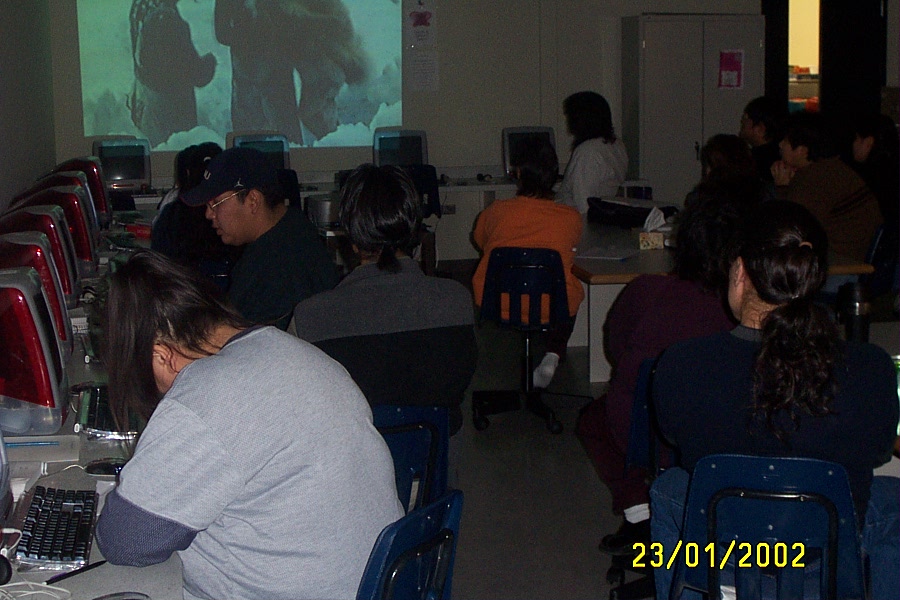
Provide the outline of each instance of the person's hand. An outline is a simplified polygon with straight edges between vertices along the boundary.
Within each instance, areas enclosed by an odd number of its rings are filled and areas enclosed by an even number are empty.
[[[789,184],[796,171],[793,167],[791,167],[781,160],[773,163],[771,167],[771,173],[776,186],[785,186]]]

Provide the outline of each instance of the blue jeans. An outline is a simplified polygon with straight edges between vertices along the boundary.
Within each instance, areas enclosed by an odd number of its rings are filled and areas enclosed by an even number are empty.
[[[869,560],[870,598],[878,600],[900,597],[900,479],[892,477],[874,477],[871,489],[871,495],[867,508],[864,528],[860,537],[862,550]],[[670,468],[654,481],[650,491],[651,501],[651,539],[655,542],[661,542],[664,548],[674,548],[681,535],[688,484],[691,476],[681,468]],[[673,570],[659,568],[654,570],[657,600],[667,600],[672,592]],[[682,600],[702,600],[704,595],[694,590],[685,589],[681,596]]]

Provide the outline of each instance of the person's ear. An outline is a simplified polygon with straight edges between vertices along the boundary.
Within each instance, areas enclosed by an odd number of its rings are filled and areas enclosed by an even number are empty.
[[[157,343],[153,345],[152,358],[154,366],[161,368],[174,374],[178,374],[178,369],[175,360],[176,352],[172,347],[164,344]]]

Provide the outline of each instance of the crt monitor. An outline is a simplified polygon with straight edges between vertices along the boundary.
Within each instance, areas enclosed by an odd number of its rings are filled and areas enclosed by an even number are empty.
[[[41,205],[43,206],[24,207],[0,216],[0,234],[19,232],[37,231],[47,236],[52,254],[60,279],[67,307],[74,308],[77,304],[81,291],[81,281],[78,274],[75,252],[63,209],[55,205]]]
[[[373,161],[377,166],[386,165],[407,166],[429,164],[428,160],[427,137],[426,132],[421,130],[410,130],[386,128],[376,128],[373,139]]]
[[[48,299],[56,325],[57,340],[64,353],[64,357],[67,361],[74,348],[74,338],[71,323],[67,310],[60,277],[50,250],[50,244],[47,236],[38,232],[30,231],[0,235],[0,268],[30,267],[36,269]]]
[[[135,138],[129,139],[115,138],[95,140],[92,146],[92,154],[98,157],[101,163],[105,182],[109,190],[135,193],[151,189],[151,176],[150,145],[148,140]]]
[[[0,347],[5,348],[0,354],[0,428],[4,433],[18,435],[50,435],[58,431],[67,411],[68,382],[61,349],[56,341],[55,327],[49,305],[37,272],[32,268],[0,269]]]
[[[62,162],[55,167],[52,172],[62,172],[69,171],[82,172],[85,176],[86,182],[101,226],[107,227],[111,221],[112,213],[106,193],[102,167],[99,157],[93,156],[77,157]]]
[[[77,189],[77,193],[85,198],[82,207],[95,244],[99,242],[101,237],[99,217],[93,197],[93,192],[88,182],[86,174],[81,171],[54,171],[38,179],[22,192],[15,197],[10,206],[15,207],[23,203],[24,199],[40,191],[52,188],[71,186]]]
[[[522,126],[520,127],[511,127],[502,129],[502,162],[506,176],[511,179],[514,178],[514,167],[518,162],[520,149],[523,143],[530,139],[538,139],[547,141],[555,148],[555,137],[553,127],[535,126]]]
[[[94,212],[86,207],[89,201],[79,189],[73,186],[62,186],[42,190],[24,198],[16,204],[16,208],[27,206],[54,205],[62,207],[73,243],[78,263],[79,274],[84,277],[91,277],[96,275],[99,263],[99,256],[95,242],[95,238],[92,233],[98,226],[95,221],[92,227],[89,220]]]
[[[267,158],[276,170],[283,169],[290,169],[290,161],[289,144],[287,138],[281,134],[264,132],[258,133],[242,133],[238,132],[230,135],[232,142],[231,147],[248,147],[253,148],[265,154]]]

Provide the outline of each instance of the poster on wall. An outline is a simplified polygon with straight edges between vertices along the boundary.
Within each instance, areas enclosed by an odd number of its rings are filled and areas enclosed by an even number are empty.
[[[720,50],[718,88],[742,89],[743,85],[744,50]]]

